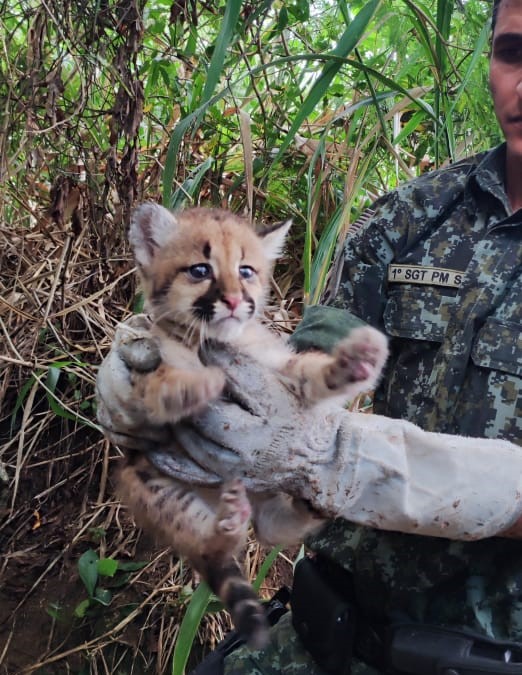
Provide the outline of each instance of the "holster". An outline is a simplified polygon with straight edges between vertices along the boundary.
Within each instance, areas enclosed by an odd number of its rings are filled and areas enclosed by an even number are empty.
[[[353,655],[387,675],[522,675],[522,644],[492,639],[470,631],[416,623],[373,623],[357,608],[351,575],[337,565],[319,556],[315,558],[303,558],[295,568],[291,602],[293,625],[304,646],[321,668],[332,675],[349,675]]]
[[[522,646],[516,643],[495,640],[470,632],[419,624],[404,624],[392,627],[390,632],[389,655],[388,663],[396,671],[400,673],[430,675],[522,675]]]
[[[328,582],[329,576],[319,567],[318,562],[306,557],[299,561],[294,570],[294,580],[291,598],[292,618],[293,626],[308,652],[323,670],[334,675],[349,675],[356,624],[356,612],[348,588],[344,594],[340,590],[344,585],[337,586],[333,578]]]

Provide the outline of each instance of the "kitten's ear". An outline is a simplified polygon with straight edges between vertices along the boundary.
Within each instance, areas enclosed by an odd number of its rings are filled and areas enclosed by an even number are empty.
[[[292,220],[290,219],[275,224],[266,230],[259,233],[263,246],[265,254],[269,260],[274,260],[278,258],[282,252],[287,234],[292,224]]]
[[[152,263],[157,251],[165,245],[171,237],[177,225],[177,221],[173,213],[157,203],[147,202],[135,208],[131,215],[128,237],[136,262],[142,268],[148,268]]]

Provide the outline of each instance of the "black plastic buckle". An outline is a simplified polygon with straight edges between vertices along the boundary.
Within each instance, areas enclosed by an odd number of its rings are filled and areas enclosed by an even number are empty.
[[[288,612],[288,605],[291,595],[290,589],[286,586],[282,586],[268,601],[263,602],[263,606],[267,620],[270,626],[275,625],[284,614]]]

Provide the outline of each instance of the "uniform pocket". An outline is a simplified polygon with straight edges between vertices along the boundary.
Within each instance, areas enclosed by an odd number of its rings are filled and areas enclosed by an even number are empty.
[[[409,287],[396,285],[389,294],[384,313],[384,321],[386,332],[391,336],[435,342],[442,342],[447,326],[451,308],[454,302],[454,297],[446,295],[441,289],[434,287]]]
[[[475,365],[486,368],[493,369],[517,375],[522,377],[522,327],[519,323],[505,322],[490,318],[478,332],[472,350],[472,358]]]

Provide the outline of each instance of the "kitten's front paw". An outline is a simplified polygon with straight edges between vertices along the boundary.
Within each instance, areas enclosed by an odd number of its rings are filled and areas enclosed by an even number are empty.
[[[183,371],[167,366],[162,366],[152,373],[146,387],[144,398],[145,407],[151,418],[161,423],[174,423],[183,418],[188,417],[201,411],[213,400],[219,397],[225,385],[225,376],[219,368],[211,367],[196,371]]]
[[[334,361],[330,366],[326,379],[327,384],[330,389],[337,389],[341,390],[354,383],[359,383],[359,390],[363,391],[374,387],[379,378],[388,356],[387,338],[383,333],[371,327],[361,327],[353,330],[348,338],[344,339],[337,345],[332,354]]]

